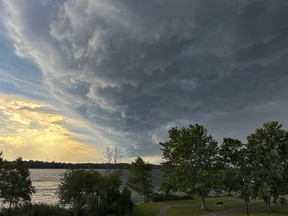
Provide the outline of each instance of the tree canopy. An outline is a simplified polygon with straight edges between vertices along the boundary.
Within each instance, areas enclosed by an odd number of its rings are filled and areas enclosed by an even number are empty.
[[[244,146],[240,140],[229,138],[224,138],[222,143],[219,148],[219,161],[221,165],[221,169],[219,172],[219,179],[220,177],[219,188],[222,190],[226,191],[230,196],[232,191],[236,192],[240,190],[241,186],[243,183],[241,173],[240,166],[243,161],[243,154],[242,150]]]
[[[101,175],[98,171],[94,170],[88,170],[78,169],[74,170],[68,170],[64,175],[60,183],[58,190],[58,195],[61,205],[71,205],[78,215],[84,212],[88,212],[89,215],[100,215],[114,214],[121,215],[128,212],[131,212],[132,208],[132,203],[130,193],[127,189],[123,189],[122,194],[120,191],[121,181],[120,179],[121,175],[121,171],[116,171],[107,175]],[[129,207],[122,207],[120,203],[126,203]]]
[[[288,190],[288,183],[287,179],[288,175],[288,132],[282,129],[282,125],[275,121],[263,123],[263,126],[247,137],[248,142],[247,145],[246,155],[249,166],[247,166],[250,172],[250,185],[252,192],[252,197],[260,197],[264,199],[266,206],[266,210],[271,211],[270,202],[272,198],[276,201],[280,198],[281,195],[287,194]]]
[[[214,184],[217,170],[217,162],[216,158],[218,153],[217,143],[212,136],[207,134],[207,129],[196,123],[195,125],[191,125],[187,128],[183,128],[179,129],[175,127],[169,130],[169,140],[159,145],[162,145],[164,163],[162,163],[162,189],[167,192],[176,191],[181,191],[192,194],[197,193],[201,198],[201,207],[205,210],[205,198]]]
[[[17,158],[15,161],[9,162],[2,159],[2,153],[1,151],[0,168],[0,197],[3,203],[8,203],[9,207],[8,215],[10,214],[10,210],[12,206],[17,206],[26,205],[31,203],[31,196],[35,191],[30,179],[30,173],[27,166],[23,162],[21,158]]]
[[[131,174],[128,179],[127,184],[131,189],[140,194],[143,195],[144,202],[146,202],[149,200],[149,196],[151,195],[153,191],[151,169],[152,171],[152,168],[150,164],[145,162],[141,157],[137,157],[134,162],[133,161],[129,169],[131,173]]]

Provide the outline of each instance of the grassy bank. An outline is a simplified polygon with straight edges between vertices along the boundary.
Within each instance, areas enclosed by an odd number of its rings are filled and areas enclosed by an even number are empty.
[[[161,206],[176,205],[181,205],[183,204],[188,205],[192,206],[185,206],[173,207],[168,209],[167,216],[176,216],[174,215],[180,216],[199,215],[211,212],[215,212],[224,210],[232,208],[240,207],[244,206],[244,202],[236,197],[210,197],[206,199],[206,205],[209,211],[205,211],[201,210],[200,203],[200,199],[186,200],[173,201],[161,202],[156,202],[144,204],[140,204],[136,205],[133,212],[135,216],[154,216],[158,213]],[[253,201],[249,204],[252,205],[262,203],[262,201]],[[216,202],[224,202],[224,206],[216,206]]]

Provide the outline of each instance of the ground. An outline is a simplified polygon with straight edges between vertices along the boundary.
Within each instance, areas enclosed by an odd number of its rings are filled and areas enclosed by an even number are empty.
[[[221,216],[227,215],[242,216],[246,216],[246,209],[243,201],[235,197],[211,197],[206,200],[209,211],[205,211],[201,210],[200,205],[200,199],[188,200],[173,201],[161,202],[156,202],[145,204],[139,204],[135,206],[133,214],[135,216],[177,216],[192,216],[203,215],[210,216],[214,215]],[[280,215],[288,215],[288,207],[274,207],[273,212],[267,213],[264,211],[263,204],[262,200],[254,200],[249,203],[250,209],[250,216],[260,216],[264,215],[266,216],[271,215],[275,216]],[[216,202],[224,202],[224,206],[216,206]],[[224,210],[231,209],[228,211]]]

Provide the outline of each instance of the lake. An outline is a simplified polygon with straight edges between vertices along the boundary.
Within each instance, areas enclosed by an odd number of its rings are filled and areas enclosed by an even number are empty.
[[[32,203],[39,203],[54,204],[58,203],[58,199],[55,193],[58,187],[60,180],[63,176],[66,170],[64,169],[30,169],[30,176],[32,183],[36,190],[36,193],[32,197]],[[160,169],[153,169],[152,171],[154,191],[158,191],[160,183]],[[122,180],[122,186],[125,186],[128,178],[130,174],[128,170],[124,170],[121,180]],[[133,192],[132,193],[132,201],[137,202],[142,201],[142,196]],[[107,171],[104,169],[100,169],[96,171],[99,171],[100,173],[104,173]]]

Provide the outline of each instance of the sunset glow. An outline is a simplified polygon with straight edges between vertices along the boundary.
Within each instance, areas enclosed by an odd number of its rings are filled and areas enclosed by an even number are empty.
[[[6,159],[14,159],[19,156],[21,156],[25,159],[58,161],[75,162],[84,162],[101,160],[101,150],[84,143],[79,142],[72,138],[81,138],[69,131],[69,130],[65,125],[66,118],[62,115],[48,113],[53,110],[53,108],[43,103],[30,100],[19,96],[0,94],[0,116],[1,120],[0,125],[0,147],[4,152]]]

